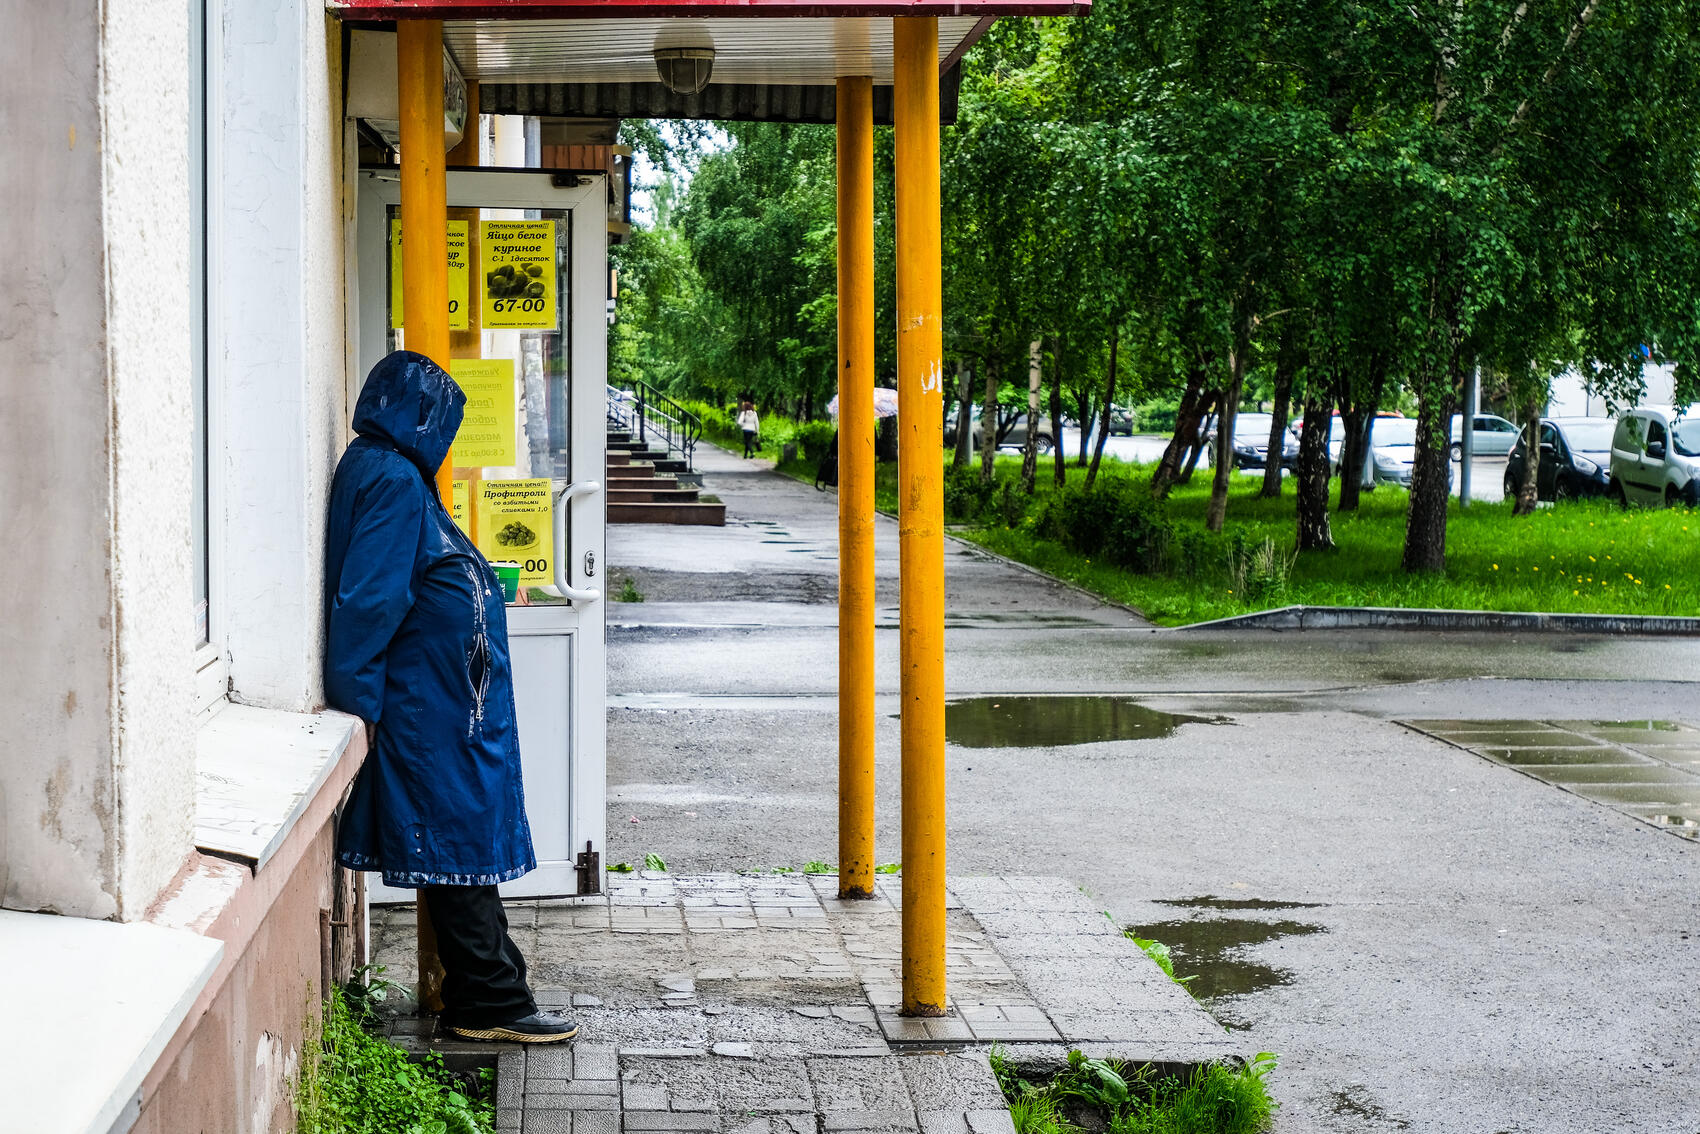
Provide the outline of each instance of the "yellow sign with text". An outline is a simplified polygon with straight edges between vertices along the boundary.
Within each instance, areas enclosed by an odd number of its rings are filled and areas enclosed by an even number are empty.
[[[449,372],[467,397],[462,422],[454,440],[451,452],[451,467],[511,466],[517,464],[514,362],[510,359],[452,359]]]
[[[546,478],[483,481],[478,484],[478,548],[492,562],[514,562],[519,564],[521,586],[553,584],[552,481]]]
[[[470,259],[468,253],[469,221],[448,221],[447,225],[449,316],[449,329],[457,331],[470,330]],[[397,329],[404,327],[402,248],[401,221],[392,217],[390,231],[390,328]]]
[[[485,329],[554,329],[557,325],[556,222],[551,220],[528,221],[480,221],[480,247],[484,284],[481,318]]]
[[[469,481],[462,479],[451,480],[451,501],[450,510],[451,518],[460,530],[470,538]]]

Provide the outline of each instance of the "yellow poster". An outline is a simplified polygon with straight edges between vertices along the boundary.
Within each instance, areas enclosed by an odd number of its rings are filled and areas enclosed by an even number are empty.
[[[455,359],[450,362],[451,375],[467,396],[463,420],[454,440],[451,455],[452,467],[511,466],[517,464],[514,362],[510,359]]]
[[[478,487],[478,548],[492,562],[514,562],[521,566],[521,586],[553,584],[552,483],[548,478],[482,481]]]
[[[462,479],[451,480],[451,501],[450,510],[451,518],[460,530],[470,537],[469,492],[469,481]]]
[[[556,227],[555,220],[528,221],[480,221],[480,245],[484,284],[481,324],[487,329],[553,329],[557,326]]]
[[[451,221],[447,222],[449,311],[449,326],[451,330],[464,331],[470,329],[470,260],[468,252],[469,221]],[[404,326],[403,308],[401,223],[399,218],[392,218],[390,232],[390,327],[397,330]]]

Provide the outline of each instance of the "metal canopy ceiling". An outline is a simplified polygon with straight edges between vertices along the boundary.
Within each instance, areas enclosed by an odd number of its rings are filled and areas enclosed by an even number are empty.
[[[1014,15],[1066,16],[1087,12],[1091,0],[661,0],[415,0],[326,0],[326,7],[334,16],[349,20],[438,19],[443,20],[491,18],[513,20],[549,18],[648,17],[692,17],[712,14],[745,17],[824,17],[963,16],[975,18]]]
[[[832,86],[840,75],[872,75],[876,85],[890,85],[893,71],[892,24],[888,18],[802,18],[778,20],[738,18],[666,19],[656,17],[527,21],[489,20],[452,21],[444,24],[444,42],[469,79],[484,84],[606,84],[653,83],[658,78],[653,53],[658,46],[712,46],[715,52],[711,86]],[[940,70],[947,70],[983,29],[977,17],[952,17],[939,19]]]

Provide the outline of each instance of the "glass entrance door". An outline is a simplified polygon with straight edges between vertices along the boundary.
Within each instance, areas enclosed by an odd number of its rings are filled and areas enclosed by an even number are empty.
[[[600,569],[603,558],[606,368],[604,320],[606,276],[606,184],[602,177],[579,177],[577,186],[557,186],[552,173],[465,171],[447,175],[451,372],[468,396],[467,411],[453,450],[455,518],[512,587],[508,615],[527,809],[539,869],[501,888],[507,897],[561,896],[600,890],[605,823],[605,651]],[[358,204],[358,373],[351,376],[350,406],[365,375],[387,352],[406,347],[400,279],[399,171],[383,168],[362,171]],[[413,901],[414,891],[371,888],[374,902]]]

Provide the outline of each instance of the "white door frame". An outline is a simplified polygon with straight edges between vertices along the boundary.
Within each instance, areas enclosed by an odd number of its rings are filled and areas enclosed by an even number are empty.
[[[527,734],[521,707],[522,762],[527,771],[527,814],[540,849],[538,869],[501,887],[507,898],[561,896],[601,890],[606,817],[606,665],[604,604],[595,600],[556,605],[508,607],[510,642],[520,654],[540,645],[532,639],[558,639],[552,659],[568,672],[565,751],[567,777],[544,774],[540,763],[563,751],[551,737]],[[570,215],[571,257],[568,273],[570,350],[570,482],[556,481],[556,489],[602,481],[606,462],[606,180],[600,176],[580,176],[576,187],[557,187],[551,172],[459,171],[447,174],[448,207],[565,210]],[[349,404],[352,408],[366,373],[387,353],[388,206],[399,203],[399,170],[361,170],[357,201],[358,371],[349,375]],[[575,589],[600,589],[605,547],[605,495],[600,490],[568,499],[570,541],[565,572]],[[416,891],[389,888],[374,879],[368,891],[374,903],[413,902]],[[529,790],[532,782],[564,787],[568,798],[542,797]],[[597,868],[581,873],[577,856],[588,849]],[[567,857],[544,857],[544,847],[569,847]],[[474,283],[482,278],[473,265]]]

